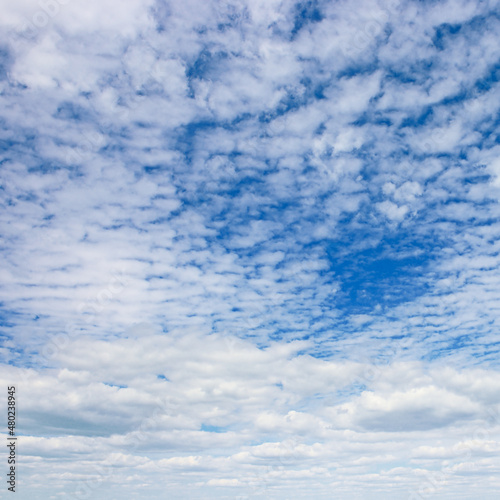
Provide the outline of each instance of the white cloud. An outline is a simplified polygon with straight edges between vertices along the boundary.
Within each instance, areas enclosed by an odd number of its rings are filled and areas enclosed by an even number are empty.
[[[57,432],[57,437],[23,437],[27,479],[32,484],[49,466],[66,492],[75,492],[80,479],[85,479],[100,471],[113,482],[125,480],[134,471],[144,471],[145,491],[151,491],[162,469],[180,474],[178,485],[171,488],[195,487],[192,481],[209,486],[238,486],[246,492],[255,487],[277,494],[289,478],[317,478],[350,482],[355,476],[359,485],[380,470],[405,461],[414,464],[399,472],[399,488],[408,493],[414,488],[417,469],[441,468],[448,477],[456,478],[464,459],[472,463],[473,476],[482,474],[485,458],[491,461],[486,470],[497,471],[495,436],[500,409],[495,400],[496,373],[483,370],[443,370],[438,366],[399,362],[376,368],[374,377],[367,376],[369,366],[354,363],[319,360],[296,352],[304,346],[277,344],[264,351],[247,342],[191,333],[186,336],[159,335],[141,328],[140,335],[123,341],[74,340],[57,359],[63,368],[55,371],[31,372],[19,387],[19,398],[23,401],[24,429],[40,435]],[[360,380],[367,386],[363,393],[351,392],[346,403],[337,397],[337,392]],[[2,378],[6,384],[13,374],[12,369],[3,365]],[[101,380],[127,385],[127,389],[103,385]],[[382,485],[372,484],[375,493],[383,491]],[[93,492],[98,498],[105,492],[99,487]],[[200,431],[202,424],[216,429]],[[155,379],[158,371],[168,380]],[[42,457],[50,457],[50,463],[39,462]],[[79,415],[80,423],[75,427],[74,415]],[[96,354],[85,355],[86,348]],[[13,376],[23,378],[21,371]]]
[[[405,216],[408,212],[409,208],[405,205],[398,206],[398,205],[388,200],[378,203],[377,206],[380,212],[387,216],[390,220],[399,222],[399,221],[403,220]]]
[[[496,122],[498,111],[496,2],[421,3],[415,2],[206,2],[87,2],[3,2],[0,56],[2,167],[1,175],[2,287],[2,378],[6,384],[19,379],[28,487],[47,497],[73,493],[81,486],[92,498],[163,498],[217,498],[240,495],[280,498],[330,498],[332,489],[344,498],[405,498],[426,485],[425,473],[441,472],[449,485],[430,486],[439,498],[470,491],[485,499],[497,488],[498,464],[493,436],[497,429],[498,178]],[[42,490],[49,477],[52,491]]]

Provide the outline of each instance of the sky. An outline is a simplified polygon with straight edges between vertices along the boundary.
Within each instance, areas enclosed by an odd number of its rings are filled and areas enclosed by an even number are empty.
[[[0,0],[0,376],[4,409],[8,386],[16,385],[18,412],[18,500],[249,499],[495,499],[500,491],[500,336],[500,2],[496,0],[217,0]],[[4,479],[0,498],[10,498]],[[6,453],[0,469],[7,472]]]

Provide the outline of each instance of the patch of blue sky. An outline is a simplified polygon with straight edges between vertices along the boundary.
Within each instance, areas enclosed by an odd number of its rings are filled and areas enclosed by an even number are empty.
[[[175,149],[183,153],[188,162],[189,163],[196,151],[197,142],[198,138],[198,134],[207,132],[216,131],[218,127],[222,126],[224,124],[211,120],[203,120],[205,121],[191,122],[181,128],[176,136],[176,140]]]
[[[10,310],[5,304],[0,304],[0,327],[7,328],[12,327],[16,323],[16,319],[23,317],[23,315],[21,312],[15,311]],[[5,332],[5,335],[8,336],[8,332]]]
[[[220,67],[222,63],[227,62],[231,55],[230,52],[218,50],[211,50],[205,47],[198,55],[196,59],[186,70],[186,76],[190,84],[190,97],[194,96],[195,92],[192,86],[192,80],[210,79],[212,77],[221,74],[222,70]]]
[[[295,111],[308,105],[315,101],[325,99],[324,92],[329,86],[327,82],[314,82],[309,78],[302,78],[299,83],[301,86],[299,91],[297,87],[285,88],[286,95],[282,98],[277,106],[271,111],[267,111],[263,117],[259,120],[264,122],[277,117],[285,115],[290,112]]]
[[[340,291],[334,299],[334,304],[346,314],[368,313],[381,308],[390,308],[405,302],[414,300],[428,291],[428,286],[422,278],[420,273],[422,264],[425,264],[425,260],[420,258],[394,259],[377,259],[368,251],[368,258],[364,259],[362,254],[355,255],[348,262],[336,263],[334,270],[342,283]]]
[[[446,23],[440,25],[435,28],[435,32],[433,36],[432,41],[434,45],[438,50],[443,51],[446,47],[447,43],[452,43],[454,36],[460,33],[462,26],[461,24],[450,24]]]
[[[54,115],[55,118],[63,120],[85,121],[90,120],[91,116],[88,111],[88,109],[74,102],[68,101],[60,104],[56,111]]]
[[[334,73],[335,80],[333,81],[338,82],[343,80],[341,79],[350,79],[357,76],[367,76],[373,74],[380,69],[380,65],[376,60],[372,59],[356,59],[349,62],[346,66],[339,68],[339,70]]]
[[[200,429],[202,432],[215,433],[224,433],[228,432],[229,429],[226,427],[210,425],[211,424],[202,424]]]
[[[312,23],[317,23],[323,20],[324,16],[321,11],[321,3],[317,0],[308,0],[302,2],[296,3],[294,7],[294,17],[293,22],[292,37],[295,37],[301,29]]]
[[[119,389],[125,389],[129,387],[127,385],[119,384],[108,382],[103,382],[104,385],[111,387],[115,387]]]

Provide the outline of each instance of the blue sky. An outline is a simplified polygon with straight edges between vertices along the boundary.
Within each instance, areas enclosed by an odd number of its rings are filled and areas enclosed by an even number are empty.
[[[18,384],[22,456],[18,498],[285,499],[294,498],[399,499],[495,497],[500,487],[499,432],[500,168],[500,21],[498,1],[306,1],[257,0],[211,1],[24,0],[3,5],[0,38],[1,265],[0,310],[0,377],[5,385]]]

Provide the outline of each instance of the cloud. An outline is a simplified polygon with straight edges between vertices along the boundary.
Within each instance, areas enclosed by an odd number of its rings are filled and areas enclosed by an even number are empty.
[[[170,485],[174,494],[184,488],[234,486],[240,491],[288,491],[290,480],[312,480],[323,497],[331,481],[350,481],[357,476],[358,486],[398,463],[407,463],[406,470],[399,472],[399,487],[409,491],[418,485],[414,477],[423,466],[442,467],[443,473],[454,479],[461,476],[459,465],[468,462],[475,475],[481,475],[487,459],[489,471],[496,470],[494,436],[498,429],[497,378],[487,370],[445,370],[415,362],[394,362],[380,366],[318,359],[303,353],[303,343],[275,344],[263,350],[246,341],[195,333],[173,336],[138,327],[129,339],[104,342],[90,337],[75,339],[57,358],[61,368],[38,372],[2,367],[2,378],[6,384],[13,375],[20,380],[18,398],[23,401],[24,451],[31,485],[49,466],[61,489],[73,495],[91,476],[100,474],[108,484],[116,484],[135,472],[143,474],[144,488],[152,493],[161,470],[180,476],[179,483]],[[105,489],[89,486],[95,495],[105,494]],[[381,494],[383,487],[375,484],[373,490]]]
[[[4,5],[0,34],[1,273],[2,377],[6,384],[19,380],[28,486],[42,496],[142,497],[213,498],[244,496],[330,498],[332,489],[344,498],[402,498],[431,491],[442,496],[472,491],[485,499],[495,490],[498,465],[492,438],[497,427],[498,179],[498,2],[355,2],[202,1],[88,2],[49,0]],[[47,476],[55,490],[43,490]]]

